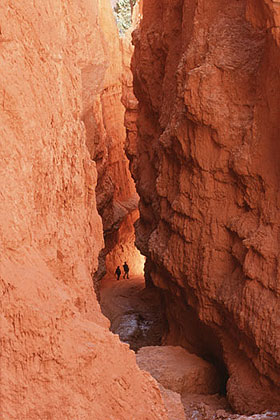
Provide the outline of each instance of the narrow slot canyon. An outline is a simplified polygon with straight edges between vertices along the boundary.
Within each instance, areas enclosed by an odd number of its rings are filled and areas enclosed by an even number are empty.
[[[0,420],[246,420],[280,419],[280,324],[279,232],[280,86],[280,3],[272,0],[211,0],[88,0],[35,0],[2,0],[0,7],[0,187],[0,282],[1,306]],[[130,269],[127,276],[123,270],[126,263]]]

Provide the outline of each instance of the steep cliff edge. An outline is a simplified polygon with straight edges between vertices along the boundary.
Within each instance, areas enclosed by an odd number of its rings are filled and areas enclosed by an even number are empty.
[[[227,385],[227,396],[235,410],[246,413],[259,412],[266,409],[280,410],[280,339],[279,219],[279,182],[280,86],[279,67],[280,63],[279,4],[270,0],[246,1],[204,0],[160,2],[149,0],[144,2],[143,19],[139,29],[134,32],[135,53],[132,64],[134,76],[134,89],[140,108],[129,107],[126,119],[129,131],[127,151],[140,198],[140,220],[137,227],[137,243],[142,253],[147,256],[146,278],[164,290],[170,328],[166,343],[181,344],[207,358],[215,361],[229,378]],[[137,118],[138,138],[135,130]]]
[[[0,136],[1,140],[0,151],[1,161],[0,172],[1,196],[0,209],[1,259],[0,268],[1,290],[1,418],[9,420],[112,419],[166,419],[159,391],[151,377],[137,368],[134,354],[112,334],[108,332],[108,321],[102,316],[92,288],[92,275],[97,268],[98,255],[103,243],[101,219],[96,210],[95,188],[97,180],[97,170],[86,146],[86,133],[82,118],[89,107],[97,88],[104,78],[104,68],[108,67],[108,54],[103,47],[104,37],[100,26],[102,4],[96,1],[62,2],[56,0],[37,2],[3,0],[0,6]]]

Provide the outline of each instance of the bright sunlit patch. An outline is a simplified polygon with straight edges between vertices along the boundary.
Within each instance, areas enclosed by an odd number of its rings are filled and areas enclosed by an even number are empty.
[[[108,254],[106,258],[106,265],[107,277],[111,277],[115,276],[115,270],[119,265],[121,272],[121,278],[123,277],[124,271],[123,266],[125,261],[129,267],[129,276],[144,276],[144,270],[145,258],[134,245],[130,244],[129,246],[121,245],[114,248],[111,253]]]
[[[135,275],[144,275],[144,266],[146,258],[139,252],[139,255],[136,254],[135,256],[135,260],[133,262],[135,273]]]

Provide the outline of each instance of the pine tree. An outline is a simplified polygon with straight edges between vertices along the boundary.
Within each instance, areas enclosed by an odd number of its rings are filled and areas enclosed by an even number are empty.
[[[133,6],[136,4],[137,0],[119,0],[114,8],[114,13],[119,31],[120,35],[123,35],[127,29],[131,26],[132,22],[132,18]]]

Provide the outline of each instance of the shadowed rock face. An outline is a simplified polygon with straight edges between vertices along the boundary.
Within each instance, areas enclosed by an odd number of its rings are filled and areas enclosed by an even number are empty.
[[[91,158],[86,143],[86,132],[82,119],[91,107],[91,101],[104,77],[104,68],[108,67],[109,56],[103,47],[105,35],[100,25],[102,19],[99,3],[103,9],[105,4],[92,0],[69,1],[47,0],[39,2],[2,0],[0,6],[0,158],[0,228],[1,362],[1,418],[9,420],[122,419],[167,419],[159,391],[151,377],[137,368],[134,354],[108,330],[109,323],[102,315],[93,291],[91,275],[96,271],[98,254],[103,245],[101,217],[97,214],[95,190],[97,179],[96,165]]]
[[[279,186],[280,84],[279,67],[280,63],[279,4],[269,1],[193,1],[179,0],[163,2],[152,0],[144,2],[143,19],[139,28],[134,33],[135,54],[133,58],[134,90],[140,105],[128,107],[126,122],[129,130],[127,151],[140,199],[140,220],[137,226],[137,243],[142,253],[147,256],[146,277],[164,291],[170,328],[166,343],[180,344],[219,364],[222,369],[228,369],[227,394],[230,402],[237,411],[248,413],[280,408],[280,350],[279,321],[280,317],[279,240]],[[138,138],[135,130],[137,118]]]

